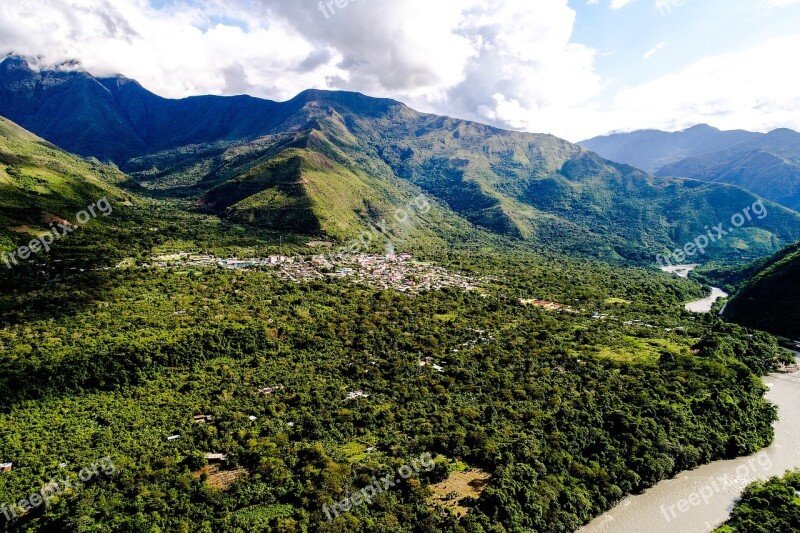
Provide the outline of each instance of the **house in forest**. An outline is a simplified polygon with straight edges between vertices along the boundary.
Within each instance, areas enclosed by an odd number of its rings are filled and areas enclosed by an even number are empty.
[[[218,453],[210,453],[210,452],[205,454],[205,459],[210,462],[223,462],[227,461],[228,457],[226,454]]]
[[[13,464],[13,463],[8,462],[10,463],[0,463],[0,473],[4,473],[12,470]]]

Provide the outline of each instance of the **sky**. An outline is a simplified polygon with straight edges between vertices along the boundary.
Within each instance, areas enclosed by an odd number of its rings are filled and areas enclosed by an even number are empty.
[[[800,131],[800,0],[323,0],[7,0],[0,3],[0,54],[13,53],[34,57],[42,69],[75,59],[84,70],[98,76],[123,74],[163,97],[177,98],[200,94],[243,94],[283,101],[308,88],[358,91],[372,96],[395,98],[419,110],[483,122],[504,128],[547,133],[575,141],[610,132],[652,128],[675,131],[703,122],[722,129],[765,131],[785,126]]]

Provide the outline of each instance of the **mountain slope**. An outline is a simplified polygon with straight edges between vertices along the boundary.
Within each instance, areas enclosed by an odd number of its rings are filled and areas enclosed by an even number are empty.
[[[662,177],[673,176],[685,177],[704,181],[730,184],[744,188],[765,198],[795,210],[800,210],[800,134],[789,129],[781,129],[765,134],[740,131],[721,131],[705,125],[700,125],[680,132],[670,133],[654,130],[639,131],[596,138],[579,143],[611,160],[634,165]]]
[[[96,79],[83,72],[50,71],[35,72],[22,60],[9,58],[0,65],[0,108],[34,122],[43,136],[60,139],[77,152],[111,158],[140,183],[160,195],[199,199],[200,206],[238,221],[339,239],[364,231],[423,192],[437,204],[425,229],[455,239],[480,231],[534,246],[611,259],[654,260],[655,255],[681,246],[758,200],[741,189],[681,179],[658,179],[632,167],[608,161],[583,148],[552,136],[506,131],[472,122],[417,112],[396,101],[372,98],[356,93],[307,90],[288,102],[278,103],[247,97],[200,97],[177,100],[162,99],[123,77]],[[767,255],[800,238],[800,215],[770,204],[770,216],[709,247],[706,258],[745,260]],[[57,101],[46,122],[41,122],[41,109]],[[104,141],[118,134],[123,136],[104,146]],[[107,126],[111,134],[97,132]]]
[[[800,286],[797,281],[800,277],[800,242],[786,248],[773,257],[751,278],[728,304],[725,309],[725,317],[746,326],[763,330],[794,339],[800,339]]]
[[[679,132],[667,132],[656,130],[644,130],[600,136],[577,143],[591,150],[610,160],[633,165],[649,172],[655,172],[667,165],[690,157],[717,152],[739,144],[756,140],[764,135],[740,130],[722,131],[707,125],[698,125]]]
[[[241,201],[242,190],[258,194],[249,178],[245,188],[237,176],[246,175],[254,161],[285,160],[284,151],[303,148],[307,160],[315,152],[338,165],[327,173],[328,178],[345,183],[345,174],[357,176],[372,192],[356,187],[365,198],[413,197],[414,190],[422,190],[471,224],[505,237],[536,243],[547,243],[551,248],[609,258],[652,259],[654,254],[683,245],[706,231],[703,226],[729,222],[731,216],[757,201],[756,196],[737,188],[680,179],[658,179],[629,166],[612,163],[582,148],[552,136],[505,131],[472,122],[418,113],[396,102],[377,114],[361,114],[350,101],[367,98],[354,94],[311,91],[299,96],[307,99],[295,122],[307,124],[307,130],[263,137],[258,142],[208,145],[160,153],[130,161],[128,165],[136,178],[149,187],[187,195],[201,195],[204,204],[230,206]],[[770,215],[709,248],[708,257],[746,259],[768,254],[798,238],[798,214],[768,203]],[[342,216],[363,211],[363,206],[327,204]],[[390,194],[390,188],[407,192]]]
[[[54,218],[74,219],[74,214],[105,196],[110,200],[118,200],[128,195],[114,185],[128,179],[116,169],[94,162],[88,162],[66,153],[0,116],[0,232],[4,249],[11,245],[8,236],[24,233],[36,233],[38,228],[45,229]]]
[[[665,166],[658,170],[657,176],[684,176],[711,182],[728,183],[743,187],[761,196],[796,210],[800,210],[800,133],[784,129],[774,131],[753,141],[737,145],[731,148],[717,152],[693,157]]]
[[[121,76],[110,78],[96,78],[71,66],[50,70],[35,71],[23,57],[10,56],[0,63],[0,114],[72,153],[114,162],[121,166],[130,158],[189,145],[229,141],[252,140],[270,133],[299,130],[305,125],[298,114],[305,104],[310,90],[287,102],[280,103],[248,96],[199,96],[176,100],[163,98],[148,91],[135,81]],[[389,100],[362,97],[342,97],[339,102],[346,110],[349,104],[362,113],[380,113],[393,103]]]
[[[254,138],[268,131],[273,122],[281,122],[280,114],[275,112],[276,103],[244,96],[228,98],[208,96],[174,100],[161,98],[146,90],[137,83],[121,76],[114,78],[95,78],[82,71],[60,69],[34,71],[23,58],[9,57],[0,64],[0,114],[7,117],[70,152],[120,163],[132,157],[163,149],[217,140]]]

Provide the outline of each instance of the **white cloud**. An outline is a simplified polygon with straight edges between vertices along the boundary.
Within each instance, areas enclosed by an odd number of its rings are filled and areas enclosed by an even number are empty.
[[[553,129],[556,125],[549,122],[548,114],[557,110],[566,110],[589,100],[602,90],[601,78],[592,70],[595,52],[587,47],[569,43],[575,15],[563,1],[549,1],[523,4],[514,0],[498,0],[484,5],[464,20],[459,28],[463,34],[472,35],[478,52],[468,63],[464,80],[448,92],[446,101],[440,103],[448,112],[466,114],[471,118],[515,128],[545,131]]]
[[[591,113],[591,120],[597,133],[616,129],[627,130],[652,127],[670,130],[677,130],[700,123],[707,123],[723,129],[743,128],[758,131],[766,131],[783,126],[800,131],[800,93],[796,90],[800,85],[800,70],[787,67],[793,64],[795,52],[800,46],[800,36],[775,39],[738,53],[707,57],[678,72],[619,92],[610,110]]]
[[[327,18],[320,12],[318,0],[208,0],[192,3],[176,0],[168,8],[154,9],[144,0],[1,0],[0,5],[0,50],[40,56],[44,65],[74,58],[95,75],[125,74],[161,96],[180,97],[196,94],[248,94],[279,100],[287,99],[307,88],[347,89],[402,100],[417,109],[487,122],[502,127],[552,133],[574,140],[616,129],[647,127],[677,129],[699,122],[761,130],[776,126],[800,127],[796,87],[800,86],[791,51],[800,49],[800,38],[774,41],[745,52],[708,58],[681,71],[623,91],[607,104],[597,99],[615,81],[602,78],[594,69],[596,51],[571,40],[576,15],[565,0],[463,0],[459,2],[432,2],[428,0],[356,0]],[[680,6],[685,0],[656,0],[656,5]],[[643,55],[650,58],[665,45],[661,43]],[[629,1],[614,0],[620,7]]]
[[[355,90],[373,95],[394,97],[424,110],[492,122],[500,126],[548,130],[554,127],[547,117],[594,97],[601,89],[601,79],[593,70],[594,50],[569,42],[576,14],[564,0],[521,2],[514,0],[465,0],[461,2],[431,2],[427,0],[359,0],[324,16],[317,0],[207,0],[199,4],[177,3],[166,9],[155,10],[143,0],[43,0],[35,5],[27,0],[4,0],[0,6],[0,49],[41,56],[46,64],[76,57],[89,72],[101,75],[122,72],[162,96],[177,97],[201,93],[230,94],[243,92],[274,99],[286,99],[309,87]]]
[[[643,54],[643,59],[647,60],[654,56],[654,55],[662,49],[667,46],[667,42],[661,42]]]
[[[540,0],[536,2],[520,2],[516,0],[473,0],[433,3],[428,0],[383,1],[371,0],[348,5],[327,19],[308,6],[318,7],[314,0],[304,1],[261,0],[266,8],[284,17],[306,38],[315,43],[333,47],[339,55],[343,75],[328,78],[328,87],[355,90],[398,98],[421,110],[449,114],[491,123],[504,127],[549,129],[554,126],[544,121],[542,110],[565,109],[590,99],[602,89],[600,77],[593,71],[594,50],[569,42],[576,14],[564,0]]]
[[[778,8],[796,4],[800,4],[800,0],[762,0],[761,5],[767,8]]]
[[[610,8],[614,10],[620,9],[628,4],[636,0],[611,0]]]
[[[221,13],[215,3],[207,2],[202,10],[186,5],[168,10],[151,9],[144,0],[68,0],[45,0],[35,3],[24,0],[4,0],[0,5],[0,49],[28,55],[40,56],[43,64],[54,64],[69,58],[78,59],[84,68],[96,75],[107,75],[119,72],[136,79],[148,88],[164,96],[177,97],[201,93],[230,94],[248,88],[257,94],[285,98],[311,86],[324,86],[327,76],[339,74],[341,70],[329,63],[307,72],[300,72],[295,69],[317,49],[288,25],[278,20],[259,20],[253,16],[248,20],[253,26],[243,28],[213,22]],[[229,87],[233,72],[239,72],[233,87]]]
[[[261,0],[267,14],[280,17],[293,27],[303,38],[320,47],[329,47],[336,52],[336,62],[341,73],[328,79],[328,87],[413,97],[435,94],[462,81],[468,60],[476,54],[474,36],[461,34],[458,30],[466,9],[479,6],[480,2],[476,0],[458,3],[411,0],[400,2],[385,0],[361,0],[338,10],[326,19],[320,11],[318,0]]]

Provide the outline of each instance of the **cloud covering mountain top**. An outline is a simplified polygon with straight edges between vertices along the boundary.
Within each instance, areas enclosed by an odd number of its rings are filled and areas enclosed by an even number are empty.
[[[800,46],[800,36],[786,36],[742,50],[709,56],[671,71],[658,71],[649,80],[628,85],[601,70],[599,58],[606,52],[574,41],[576,22],[584,9],[601,9],[616,16],[646,8],[659,17],[658,2],[632,2],[575,7],[566,1],[470,0],[450,2],[371,0],[259,0],[156,1],[134,0],[5,0],[0,6],[0,50],[35,56],[47,67],[73,58],[94,75],[126,74],[162,96],[179,97],[195,94],[248,94],[282,101],[309,87],[352,90],[399,99],[418,109],[481,121],[502,127],[552,133],[574,140],[613,130],[652,127],[676,129],[704,121],[719,126],[764,130],[782,126],[800,129],[795,89],[800,81],[796,69],[785,68],[790,54]],[[642,44],[635,57],[651,64],[674,47],[663,40]]]

